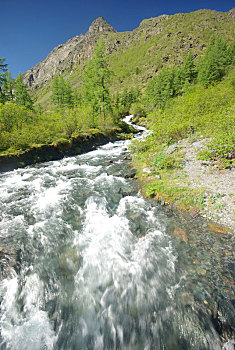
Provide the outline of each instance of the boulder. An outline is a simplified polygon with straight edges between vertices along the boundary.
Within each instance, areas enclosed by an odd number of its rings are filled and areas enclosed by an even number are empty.
[[[156,170],[152,167],[147,167],[143,169],[143,173],[152,173]]]

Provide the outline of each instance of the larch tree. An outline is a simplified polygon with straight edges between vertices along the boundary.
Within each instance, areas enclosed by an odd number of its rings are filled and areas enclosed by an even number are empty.
[[[71,86],[69,82],[70,81],[65,81],[63,77],[59,77],[58,75],[55,75],[52,82],[52,95],[51,99],[54,105],[58,106],[59,108],[66,107],[72,107],[73,105],[73,95]]]
[[[14,87],[15,93],[14,92],[15,100],[16,104],[20,105],[32,110],[33,108],[33,102],[24,83],[23,82],[23,78],[21,74],[18,74],[20,75],[16,78]]]
[[[207,49],[204,56],[200,60],[198,64],[198,82],[205,86],[207,86],[213,82],[220,81],[226,72],[226,67],[231,64],[233,59],[232,55],[234,55],[234,51],[228,48],[227,44],[221,37],[217,37],[213,36]]]
[[[3,62],[5,62],[5,58],[1,58],[0,61],[0,102],[4,102],[5,101],[5,97],[3,91],[2,92],[2,87],[5,82],[7,78],[6,79],[7,64]]]
[[[108,86],[110,79],[111,73],[108,66],[105,54],[105,44],[102,38],[97,41],[95,48],[93,57],[88,64],[87,68],[85,72],[85,76],[82,89],[84,102],[92,106],[93,112],[94,115],[98,115],[103,118],[104,122],[108,111],[111,111],[111,99]]]
[[[6,71],[5,76],[6,74],[6,80],[3,82],[2,87],[2,91],[6,102],[7,101],[12,101],[14,100],[14,96],[13,92],[15,84],[13,79],[12,79],[11,75],[9,71]]]

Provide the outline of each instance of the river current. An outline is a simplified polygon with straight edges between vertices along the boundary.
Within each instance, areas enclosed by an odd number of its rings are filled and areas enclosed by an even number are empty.
[[[221,341],[209,314],[202,308],[208,299],[203,294],[200,308],[193,291],[201,286],[201,292],[205,291],[202,280],[190,278],[190,287],[187,283],[190,273],[194,276],[187,264],[187,243],[180,241],[170,234],[178,219],[167,210],[156,203],[143,199],[139,192],[138,183],[130,176],[131,166],[128,158],[127,141],[112,142],[86,154],[40,164],[6,173],[0,175],[0,236],[2,243],[17,252],[17,267],[6,266],[4,278],[0,283],[1,304],[0,317],[0,349],[25,350],[54,349],[62,350],[108,349],[149,350],[222,349]]]

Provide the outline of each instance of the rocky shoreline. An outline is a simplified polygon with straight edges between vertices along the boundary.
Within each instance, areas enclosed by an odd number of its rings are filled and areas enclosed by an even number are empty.
[[[176,150],[178,150],[184,155],[182,172],[185,174],[185,179],[188,183],[188,187],[192,189],[198,189],[203,188],[204,192],[204,208],[201,214],[206,219],[215,221],[217,223],[228,227],[235,232],[235,168],[227,169],[219,169],[214,162],[197,159],[197,154],[199,150],[205,149],[209,140],[202,138],[190,143],[189,139],[180,140],[176,146]]]

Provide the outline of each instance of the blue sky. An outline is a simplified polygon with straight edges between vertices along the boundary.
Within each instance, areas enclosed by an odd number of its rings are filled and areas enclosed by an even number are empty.
[[[102,15],[117,31],[134,30],[144,18],[156,17],[162,14],[174,14],[180,12],[189,12],[204,8],[226,12],[234,6],[234,1],[227,0],[223,1],[213,0],[177,0],[179,1],[171,0],[118,0],[120,1],[105,0],[101,1],[95,0],[0,0],[1,19],[0,42],[0,58],[6,58],[6,62],[13,77],[24,72],[40,61],[45,58],[54,47],[81,33],[85,34],[93,20]]]

